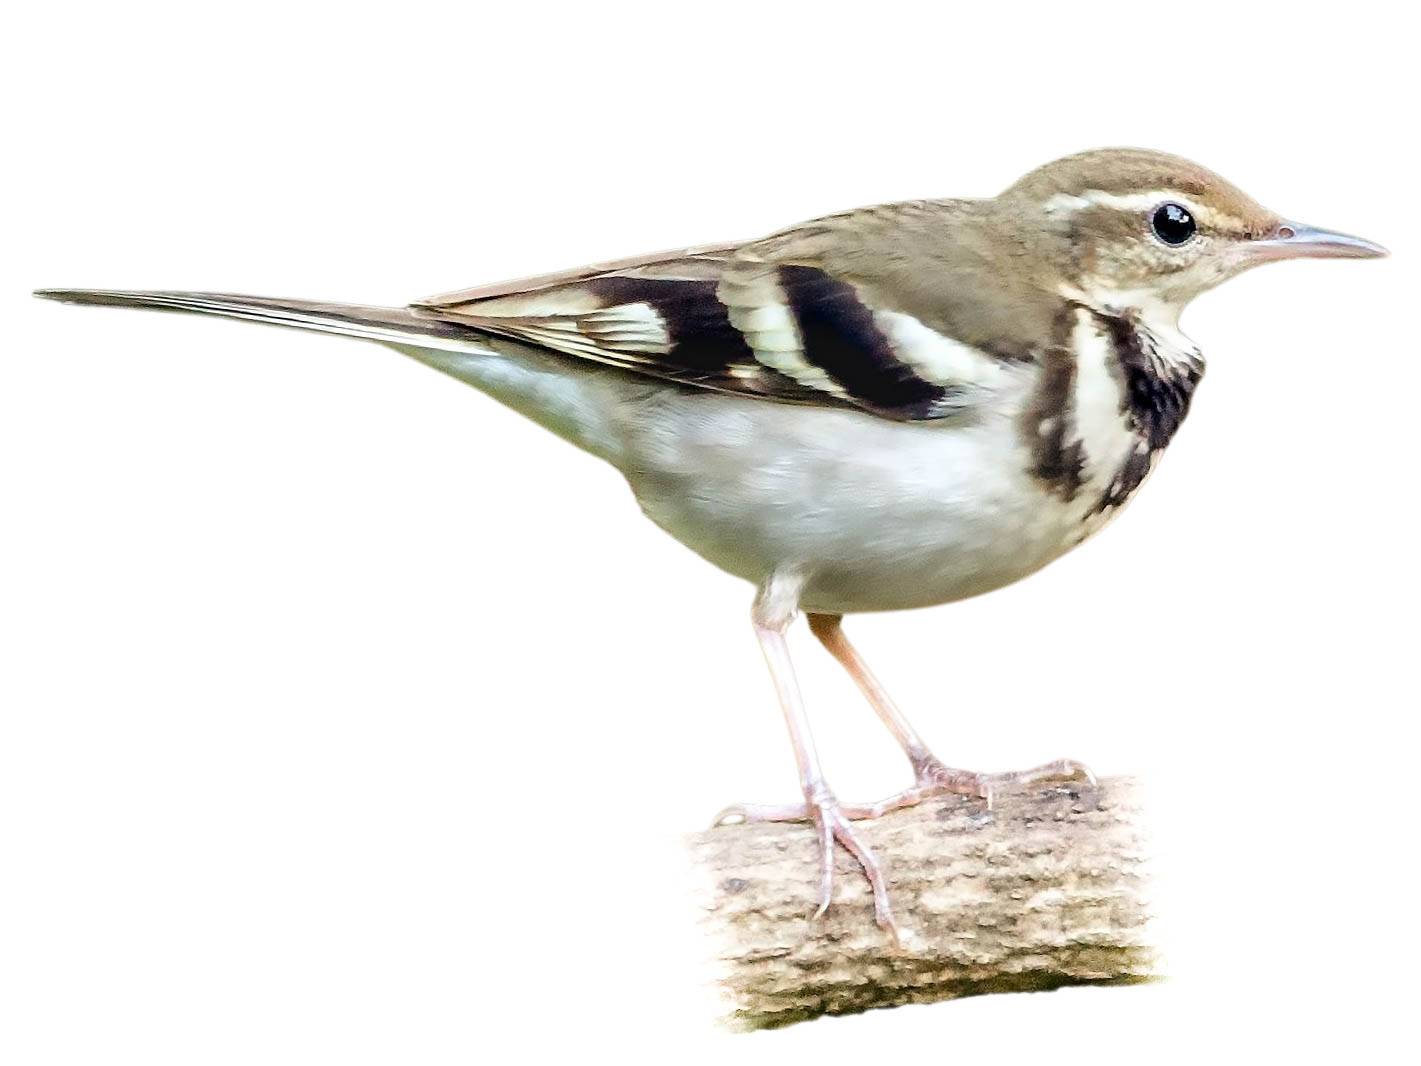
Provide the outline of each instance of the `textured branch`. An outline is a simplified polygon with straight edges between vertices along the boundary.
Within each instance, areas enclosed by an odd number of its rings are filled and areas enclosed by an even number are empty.
[[[1144,854],[1135,784],[1112,778],[1091,791],[1076,785],[1003,794],[989,813],[980,801],[947,796],[858,825],[884,865],[904,943],[898,949],[873,922],[869,893],[860,871],[842,851],[838,859],[835,902],[825,919],[812,920],[818,867],[814,835],[804,824],[723,825],[692,839],[694,858],[708,879],[705,903],[708,923],[719,942],[723,987],[733,1005],[733,1021],[745,1027],[777,1026],[814,1017],[991,992],[1051,989],[1069,984],[1136,982],[1155,975],[1155,955],[1147,939]]]

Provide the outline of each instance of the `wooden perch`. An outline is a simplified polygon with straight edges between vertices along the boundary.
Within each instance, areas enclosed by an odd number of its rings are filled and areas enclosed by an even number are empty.
[[[990,812],[980,800],[948,796],[857,825],[883,864],[903,941],[900,948],[873,921],[869,891],[858,867],[839,851],[834,905],[823,919],[813,920],[819,870],[814,835],[805,824],[761,824],[720,826],[692,838],[694,858],[709,880],[705,903],[708,922],[719,943],[723,986],[733,1006],[732,1021],[746,1027],[778,1026],[814,1017],[991,992],[1041,990],[1072,984],[1137,982],[1155,976],[1156,957],[1147,938],[1144,859],[1136,786],[1127,779],[1109,779],[1094,790],[1076,784],[1001,794]]]

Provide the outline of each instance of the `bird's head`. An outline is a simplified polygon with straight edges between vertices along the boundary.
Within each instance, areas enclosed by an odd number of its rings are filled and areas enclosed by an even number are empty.
[[[1293,222],[1265,208],[1230,183],[1202,167],[1175,156],[1137,149],[1105,149],[1085,152],[1050,163],[1030,173],[998,197],[997,205],[1011,216],[1022,239],[1040,243],[1034,251],[1066,292],[1095,305],[1164,315],[1173,320],[1192,298],[1233,276],[1263,262],[1302,257],[1372,258],[1388,254],[1384,248],[1370,241]]]

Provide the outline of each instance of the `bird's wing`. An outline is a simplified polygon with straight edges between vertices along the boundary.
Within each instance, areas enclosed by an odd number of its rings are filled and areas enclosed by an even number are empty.
[[[756,243],[691,249],[433,297],[410,305],[418,314],[535,344],[547,349],[685,385],[787,402],[859,408],[896,420],[938,419],[970,405],[1002,370],[1002,361],[894,307],[892,297],[862,278],[841,231],[826,243],[819,231],[803,227]]]

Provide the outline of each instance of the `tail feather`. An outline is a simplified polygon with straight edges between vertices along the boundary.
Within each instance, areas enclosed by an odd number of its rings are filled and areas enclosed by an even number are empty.
[[[469,327],[442,320],[420,309],[383,307],[202,292],[44,289],[34,291],[37,297],[70,303],[154,309],[217,316],[305,330],[338,334],[390,344],[456,352],[489,352],[489,339]]]
[[[34,292],[38,297],[70,303],[144,308],[209,315],[360,338],[383,343],[429,366],[473,386],[588,452],[616,463],[621,445],[611,417],[626,393],[618,373],[598,364],[546,352],[526,343],[485,334],[472,327],[440,319],[435,312],[416,308],[395,308],[197,292],[46,289]]]

